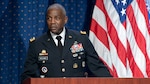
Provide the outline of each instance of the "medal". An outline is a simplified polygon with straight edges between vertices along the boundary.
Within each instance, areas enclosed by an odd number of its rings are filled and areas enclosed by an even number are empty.
[[[72,53],[75,53],[80,52],[84,50],[83,47],[82,43],[77,43],[77,41],[75,41],[73,45],[72,45],[70,49]],[[83,54],[82,52],[81,54]]]
[[[48,52],[47,54],[46,50],[42,50],[40,54],[39,52],[38,60],[41,61],[43,62],[41,63],[45,63],[46,60],[48,60]]]
[[[42,50],[40,54],[39,52],[39,56],[48,56],[48,52],[47,54],[46,50]]]
[[[78,68],[78,64],[76,63],[74,63],[73,66],[73,68]]]
[[[48,71],[47,67],[42,67],[41,71],[44,73],[47,73]]]

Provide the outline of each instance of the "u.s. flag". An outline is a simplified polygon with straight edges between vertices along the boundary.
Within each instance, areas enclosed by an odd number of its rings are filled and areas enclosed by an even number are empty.
[[[148,30],[149,32],[148,12],[146,8],[146,5],[144,0],[97,0],[94,8],[93,13],[90,30],[89,37],[95,48],[99,56],[108,67],[110,71],[114,77],[150,77],[150,36]]]

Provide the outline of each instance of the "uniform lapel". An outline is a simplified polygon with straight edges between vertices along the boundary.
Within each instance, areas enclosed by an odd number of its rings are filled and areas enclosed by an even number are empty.
[[[65,41],[63,49],[62,57],[66,56],[66,53],[67,55],[70,51],[70,49],[73,44],[75,40],[75,36],[73,36],[71,32],[70,33],[68,29],[66,32],[65,39]]]
[[[49,52],[51,53],[51,52],[55,54],[53,55],[57,55],[58,54],[57,51],[58,53],[58,48],[57,48],[55,43],[53,39],[52,38],[52,37],[49,32],[47,32],[47,36],[44,38],[43,45],[48,48],[49,48]]]

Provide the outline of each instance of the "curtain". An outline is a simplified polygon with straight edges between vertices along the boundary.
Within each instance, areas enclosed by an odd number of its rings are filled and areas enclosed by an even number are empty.
[[[95,0],[0,0],[0,49],[0,84],[20,84],[20,74],[22,73],[23,69],[23,65],[25,60],[28,47],[29,39],[32,37],[37,37],[47,31],[47,27],[45,22],[45,18],[46,10],[49,5],[53,3],[59,3],[63,5],[66,9],[69,20],[67,24],[66,25],[68,28],[73,29],[78,31],[83,30],[88,32],[90,26],[90,22],[92,14],[94,3],[95,5]]]

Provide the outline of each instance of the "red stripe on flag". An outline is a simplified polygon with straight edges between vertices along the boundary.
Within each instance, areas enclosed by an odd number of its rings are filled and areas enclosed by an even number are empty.
[[[133,77],[144,77],[142,73],[139,68],[135,62],[133,55],[131,51],[132,51],[129,45],[129,42],[128,44],[128,48],[127,51],[128,49],[127,53],[128,51],[128,56],[129,64],[133,74]]]
[[[149,21],[148,16],[148,11],[146,7],[145,1],[141,0],[137,0],[137,2],[142,13],[145,18],[147,27],[148,29],[148,31],[150,31]],[[149,33],[150,33],[150,32],[149,32]]]
[[[108,29],[108,33],[110,37],[110,38],[115,46],[117,50],[118,55],[120,59],[124,65],[125,67],[126,65],[126,51],[124,47],[120,41],[118,35],[114,26],[109,18],[107,18],[107,22],[108,24],[107,25]]]
[[[136,22],[136,18],[135,20],[136,16],[134,16],[132,7],[130,6],[129,5],[127,10],[129,11],[126,12],[129,18],[132,28],[133,32],[134,32],[134,36],[136,39],[136,41],[138,45],[144,54],[146,54],[146,49],[145,51],[146,47],[146,44],[145,39],[141,33],[141,32],[138,27]]]
[[[144,38],[143,34],[142,34],[137,25],[136,19],[134,19],[138,17],[134,16],[133,11],[134,13],[132,6],[128,6],[128,7],[127,11],[128,9],[127,14],[128,16],[133,30],[134,34],[134,36],[138,45],[138,46],[143,53],[145,57],[146,61],[145,59],[147,65],[147,61],[148,63],[149,61],[146,49],[146,38]],[[134,67],[134,69],[132,69],[133,74],[135,74],[134,77],[143,77],[143,74],[137,74],[142,72],[138,71],[135,71],[135,68],[136,66],[130,64],[130,67]],[[140,3],[139,3],[137,4],[142,4]],[[149,66],[148,64],[147,67]]]
[[[97,37],[108,49],[109,51],[109,45],[106,31],[98,24],[97,23],[94,19],[92,19],[91,30],[92,32],[93,30],[93,32]]]
[[[145,18],[147,29],[150,35],[150,26],[148,16],[148,11],[146,7],[145,1],[137,0],[137,2],[139,5],[139,7],[142,13]],[[149,59],[148,55],[144,56],[146,57],[146,71],[148,75],[149,78],[150,76],[150,57]]]
[[[101,10],[102,12],[103,10],[104,15],[105,13],[107,25],[108,31],[108,33],[115,46],[117,49],[117,50],[119,57],[123,63],[125,67],[126,65],[126,53],[125,49],[120,41],[118,37],[118,35],[114,26],[112,22],[111,21],[111,20],[108,15],[105,8],[104,9],[104,5],[103,2],[104,4],[103,0],[100,1],[102,2],[98,1],[96,2],[96,6],[100,8]],[[97,32],[99,32],[98,30]]]

